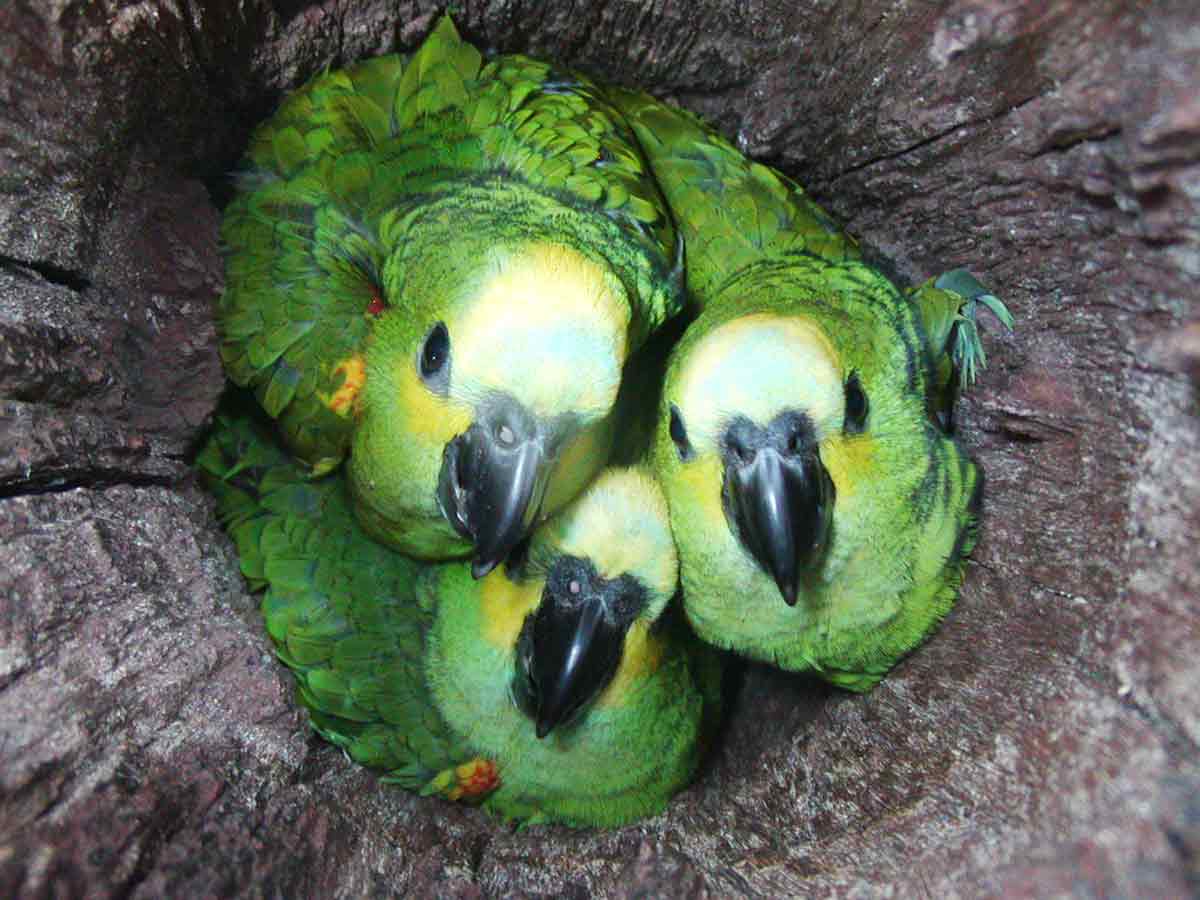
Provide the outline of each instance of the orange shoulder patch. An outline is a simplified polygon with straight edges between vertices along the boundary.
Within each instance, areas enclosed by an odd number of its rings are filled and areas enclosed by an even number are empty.
[[[331,395],[319,395],[327,407],[338,416],[346,418],[354,411],[355,402],[366,380],[365,362],[362,355],[355,355],[341,361],[332,371],[332,375],[343,374],[342,385]]]
[[[497,788],[500,783],[498,767],[493,761],[478,757],[454,768],[456,783],[445,792],[445,796],[452,801],[463,800],[469,801],[481,798]]]

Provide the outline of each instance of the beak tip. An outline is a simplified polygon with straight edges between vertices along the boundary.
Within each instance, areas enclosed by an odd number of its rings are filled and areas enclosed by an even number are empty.
[[[471,572],[473,579],[478,580],[489,574],[497,565],[500,560],[486,560],[478,558],[472,561]]]
[[[536,724],[535,732],[538,739],[540,740],[546,737],[554,727],[552,723],[543,720],[540,717]]]
[[[539,518],[553,461],[547,456],[542,439],[535,434],[512,447],[500,445],[478,421],[445,445],[437,488],[437,501],[442,515],[458,535],[473,545],[472,575],[476,580],[484,577],[500,564],[526,535]],[[526,431],[537,432],[531,425]]]
[[[798,599],[799,587],[797,583],[787,584],[780,583],[778,586],[784,601],[790,607],[794,607]]]

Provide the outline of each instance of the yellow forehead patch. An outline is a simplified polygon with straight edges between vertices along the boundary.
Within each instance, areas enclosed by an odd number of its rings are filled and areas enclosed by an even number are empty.
[[[678,574],[678,563],[665,500],[656,482],[642,471],[635,469],[609,469],[604,472],[579,499],[546,526],[550,539],[564,554],[590,559],[601,577],[612,579],[627,573],[637,577],[665,603],[675,591]],[[651,610],[650,617],[656,617],[658,610]]]
[[[714,329],[694,346],[678,375],[672,398],[680,409],[692,444],[714,444],[723,425],[734,415],[742,415],[763,426],[785,408],[796,407],[806,412],[817,430],[818,441],[826,431],[840,427],[844,406],[843,377],[836,350],[819,327],[803,318],[756,314],[739,317]]]
[[[453,350],[452,394],[467,404],[494,390],[511,392],[536,415],[551,416],[567,410],[602,416],[612,407],[620,380],[631,313],[622,285],[612,272],[574,250],[560,245],[537,243],[500,257],[458,316],[448,322]]]

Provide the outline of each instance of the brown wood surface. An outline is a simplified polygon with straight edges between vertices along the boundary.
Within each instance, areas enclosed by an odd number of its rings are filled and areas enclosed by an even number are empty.
[[[988,477],[984,529],[960,603],[938,635],[866,698],[751,667],[722,745],[700,779],[658,819],[613,832],[502,828],[479,812],[390,790],[307,732],[207,501],[185,466],[222,387],[209,306],[221,283],[216,211],[248,131],[290,89],[321,68],[419,42],[440,5],[429,2],[12,0],[0,6],[0,895],[13,896],[671,896],[897,895],[1176,896],[1200,889],[1200,551],[1200,421],[1200,7],[1181,2],[837,0],[465,0],[456,6],[463,33],[480,46],[553,58],[699,109],[749,152],[796,175],[904,281],[965,265],[983,278],[1017,315],[1015,335],[987,334],[990,367],[962,409],[961,430]]]

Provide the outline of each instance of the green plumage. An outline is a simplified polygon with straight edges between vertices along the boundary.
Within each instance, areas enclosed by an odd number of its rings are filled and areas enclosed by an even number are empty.
[[[751,162],[693,117],[634,92],[611,92],[639,138],[685,238],[688,286],[701,313],[672,353],[660,413],[654,465],[668,497],[679,552],[686,616],[702,638],[790,670],[810,671],[851,690],[867,690],[924,638],[953,605],[973,540],[981,484],[977,469],[943,427],[959,386],[984,362],[974,316],[980,303],[1011,324],[1004,307],[965,273],[951,273],[906,295],[861,260],[855,244],[795,184],[765,166]],[[779,443],[779,460],[807,458],[829,475],[830,523],[798,578],[798,601],[791,607],[741,531],[731,486],[742,463],[731,442],[737,420],[768,447],[770,428],[795,427],[789,444]]]
[[[785,254],[812,254],[831,261],[860,259],[857,243],[791,179],[742,155],[726,140],[689,113],[665,105],[643,93],[614,87],[606,94],[623,113],[637,137],[675,217],[686,246],[686,281],[692,301],[702,309],[721,293],[726,282],[753,262]]]
[[[786,176],[741,154],[725,139],[692,114],[665,105],[642,92],[610,87],[605,95],[622,111],[640,142],[684,238],[687,256],[686,281],[693,303],[702,308],[727,291],[728,282],[762,261],[809,254],[831,263],[861,261],[858,243],[806,194],[803,188]],[[975,323],[979,305],[985,306],[1009,330],[1014,322],[1006,307],[965,270],[952,270],[910,291],[922,320],[926,349],[934,358],[940,385],[957,381],[960,389],[968,387],[987,361]],[[943,365],[954,367],[952,374]]]
[[[296,676],[298,697],[309,708],[314,728],[362,764],[378,768],[411,790],[421,790],[441,771],[471,758],[445,731],[423,685],[424,636],[434,618],[427,597],[421,594],[423,566],[364,537],[349,509],[344,477],[331,477],[311,482],[285,455],[274,440],[247,419],[224,419],[196,461],[218,500],[218,514],[238,548],[243,573],[254,590],[265,590],[261,610],[278,657]]]
[[[1006,308],[966,271],[953,271],[905,293],[863,261],[857,245],[791,180],[746,158],[697,119],[646,97],[515,55],[486,60],[444,18],[413,57],[388,56],[320,76],[292,95],[251,140],[238,194],[226,212],[227,287],[217,313],[229,377],[251,390],[273,423],[226,417],[198,458],[254,589],[262,591],[265,626],[319,734],[407,790],[478,802],[505,820],[611,826],[658,812],[692,775],[719,716],[721,661],[704,641],[863,692],[879,681],[953,607],[975,535],[981,475],[951,435],[954,402],[985,362],[976,318],[983,307],[1012,327]],[[685,332],[664,325],[683,307],[685,285],[696,317]],[[647,442],[652,471],[601,468],[610,460],[645,463]],[[681,585],[683,617],[663,612]],[[473,548],[476,563],[444,562]]]
[[[673,591],[677,572],[663,502],[652,481],[629,470],[606,474],[578,501],[532,536],[528,564],[520,575],[501,570],[474,582],[465,563],[432,564],[413,561],[370,540],[352,515],[344,477],[335,474],[314,482],[246,418],[225,418],[199,457],[198,465],[218,499],[220,515],[234,540],[251,587],[265,590],[261,610],[279,658],[296,676],[299,696],[319,734],[408,790],[479,802],[499,817],[528,824],[552,820],[574,825],[615,825],[658,812],[693,773],[719,711],[720,661],[675,621],[655,622]],[[562,724],[540,741],[513,698],[517,645],[524,621],[538,603],[546,570],[565,552],[591,560],[600,571],[626,560],[651,597],[641,624],[634,624],[616,677],[579,719]]]
[[[643,340],[682,306],[677,237],[657,186],[623,120],[585,78],[517,55],[486,60],[444,18],[413,57],[387,56],[319,76],[291,95],[251,139],[236,197],[226,211],[221,234],[227,246],[227,286],[217,310],[223,362],[232,381],[252,389],[296,456],[318,473],[334,468],[357,442],[352,482],[359,511],[373,534],[412,554],[435,558],[464,554],[469,547],[443,519],[433,497],[443,445],[496,395],[511,396],[546,419],[563,418],[594,452],[577,454],[586,470],[556,473],[545,514],[569,500],[603,463],[612,432],[611,405],[621,366]],[[558,326],[540,314],[577,289],[605,292],[596,320],[579,321],[573,349]],[[416,372],[423,342],[439,321],[450,330],[446,383],[422,381]],[[575,352],[578,389],[544,348]],[[490,345],[480,333],[479,318],[517,322]],[[562,380],[559,401],[538,394],[542,365]],[[520,367],[487,358],[505,348]]]

